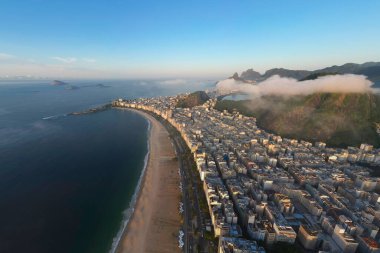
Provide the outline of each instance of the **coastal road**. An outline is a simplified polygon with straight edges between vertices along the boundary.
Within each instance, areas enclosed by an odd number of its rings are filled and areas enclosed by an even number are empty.
[[[179,158],[181,162],[181,166],[183,173],[183,185],[186,186],[186,203],[189,208],[187,219],[189,224],[192,224],[193,215],[189,214],[194,211],[195,215],[197,219],[197,226],[199,230],[200,234],[203,239],[204,235],[204,227],[202,221],[203,214],[200,209],[199,200],[199,196],[197,184],[200,179],[197,173],[192,167],[193,165],[192,156],[186,156],[186,154],[184,158]],[[193,247],[199,245],[199,237],[196,241],[193,235],[193,228],[188,226],[187,232],[188,236],[188,249],[191,253]],[[175,145],[181,150],[186,150],[187,148],[185,142],[177,134],[174,138]],[[186,153],[188,152],[182,152],[182,154]],[[190,204],[190,199],[192,201]]]
[[[192,229],[191,228],[191,209],[189,201],[188,180],[188,176],[186,172],[187,170],[182,157],[183,151],[182,147],[178,144],[178,142],[175,137],[174,140],[174,145],[178,153],[178,157],[180,166],[182,189],[183,196],[182,200],[184,204],[184,235],[185,233],[184,240],[184,252],[188,253],[191,252],[190,235]]]

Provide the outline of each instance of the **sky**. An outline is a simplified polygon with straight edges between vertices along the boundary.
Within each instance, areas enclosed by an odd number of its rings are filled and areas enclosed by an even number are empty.
[[[281,67],[293,69],[313,69],[350,62],[361,63],[368,61],[380,61],[380,1],[376,0],[260,0],[201,0],[152,1],[140,0],[0,0],[0,76],[28,75],[46,77],[81,78],[221,78],[252,68],[261,72],[274,67]]]

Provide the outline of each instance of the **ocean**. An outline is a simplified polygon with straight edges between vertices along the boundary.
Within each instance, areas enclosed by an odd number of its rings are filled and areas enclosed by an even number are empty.
[[[208,88],[213,82],[180,82],[176,85],[174,81],[135,80],[119,81],[95,80],[97,81],[67,81],[71,86],[52,86],[49,81],[0,81],[0,252],[99,253],[110,252],[112,244],[121,228],[144,166],[144,162],[148,149],[148,122],[138,114],[127,110],[114,109],[82,115],[66,116],[71,112],[77,112],[105,104],[116,98],[131,98],[169,95]]]

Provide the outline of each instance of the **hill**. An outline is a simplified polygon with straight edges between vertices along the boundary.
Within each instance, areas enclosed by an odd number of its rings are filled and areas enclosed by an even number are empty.
[[[359,71],[359,75],[360,74],[367,76],[371,81],[376,82],[380,82],[380,66],[372,66],[363,69]]]
[[[249,69],[245,71],[241,73],[241,74],[240,78],[246,80],[260,80],[262,78],[260,73],[256,71],[253,70],[253,69]]]
[[[211,98],[203,91],[197,91],[188,95],[183,99],[179,101],[178,102],[176,106],[176,107],[187,108],[191,108],[195,106],[201,105]]]
[[[347,63],[343,65],[339,66],[336,65],[329,67],[312,71],[306,70],[293,70],[281,68],[275,68],[268,70],[262,75],[258,72],[254,71],[253,69],[249,69],[241,73],[240,78],[246,80],[257,81],[261,81],[266,79],[274,75],[278,75],[282,77],[287,77],[296,79],[301,80],[312,74],[325,73],[351,74],[367,75],[368,79],[374,82],[380,81],[380,62],[367,62],[362,64],[351,63]]]
[[[314,80],[320,77],[331,75],[336,75],[339,73],[333,72],[322,72],[318,73],[314,73],[309,75],[304,78],[303,78],[298,81]]]
[[[293,78],[299,80],[306,77],[307,76],[312,73],[311,71],[303,70],[292,70],[281,68],[276,68],[266,71],[262,77],[263,79],[264,80],[274,75],[278,75],[282,77],[286,77]]]
[[[380,122],[380,96],[370,93],[356,94],[317,93],[305,96],[295,96],[290,98],[286,98],[277,96],[269,96],[253,101],[233,101],[223,100],[217,102],[216,109],[221,110],[226,109],[230,111],[236,109],[243,114],[256,117],[259,126],[269,131],[286,137],[306,140],[311,141],[325,141],[328,145],[336,147],[357,146],[363,143],[368,143],[380,147],[380,138],[376,131],[375,123]]]

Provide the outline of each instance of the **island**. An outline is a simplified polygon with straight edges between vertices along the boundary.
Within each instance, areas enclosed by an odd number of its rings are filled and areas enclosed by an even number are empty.
[[[51,83],[51,85],[57,86],[61,86],[69,84],[68,83],[58,80],[53,80]]]

